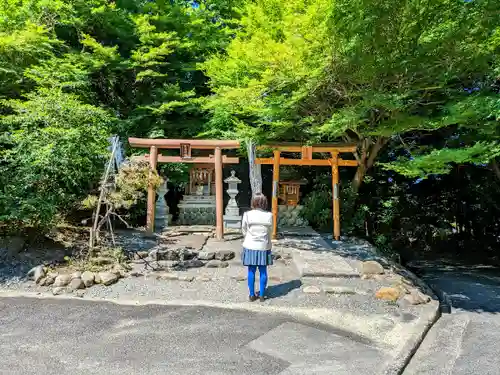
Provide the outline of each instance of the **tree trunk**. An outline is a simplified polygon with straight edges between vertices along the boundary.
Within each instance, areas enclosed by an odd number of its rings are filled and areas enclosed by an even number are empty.
[[[388,138],[380,136],[374,141],[369,138],[365,138],[361,141],[360,152],[355,155],[357,160],[359,164],[355,175],[351,185],[353,192],[357,193],[362,184],[367,172],[372,168],[380,151],[383,147],[388,141]]]
[[[261,164],[255,164],[256,152],[256,146],[253,141],[249,140],[247,143],[247,147],[249,166],[249,175],[252,193],[254,195],[262,192],[262,185]]]

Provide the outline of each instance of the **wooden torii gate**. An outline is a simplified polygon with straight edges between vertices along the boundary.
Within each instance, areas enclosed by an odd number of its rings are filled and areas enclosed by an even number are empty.
[[[273,185],[272,202],[273,224],[273,239],[276,239],[277,235],[278,207],[278,192],[279,186],[280,165],[319,166],[330,166],[332,170],[333,214],[333,235],[336,240],[340,239],[340,209],[338,185],[339,183],[339,176],[338,167],[357,167],[359,163],[355,160],[345,160],[339,157],[339,153],[353,153],[357,150],[357,145],[329,144],[323,144],[308,146],[293,144],[281,144],[279,145],[264,145],[256,148],[260,150],[269,149],[273,150],[273,157],[269,158],[255,158],[255,164],[262,164],[273,165]],[[281,151],[301,153],[301,159],[283,158],[281,155]],[[329,153],[331,158],[325,159],[313,159],[313,153]]]
[[[240,142],[232,140],[217,140],[169,139],[129,138],[129,143],[131,147],[138,148],[149,148],[149,154],[136,158],[148,161],[152,170],[156,170],[157,163],[189,163],[214,164],[215,174],[216,216],[216,239],[222,239],[224,230],[223,225],[223,164],[227,163],[231,163],[235,164],[239,163],[239,158],[222,155],[222,149],[236,149],[240,147]],[[156,193],[153,187],[148,187],[147,206],[147,231],[151,234],[154,230]],[[207,157],[191,157],[191,149],[214,150],[214,154]],[[158,149],[180,149],[180,156],[166,156],[158,153]]]

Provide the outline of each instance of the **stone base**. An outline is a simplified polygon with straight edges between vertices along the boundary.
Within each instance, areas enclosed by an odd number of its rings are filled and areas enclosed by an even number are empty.
[[[227,228],[237,229],[241,229],[241,226],[242,216],[236,216],[228,215],[224,215],[224,227]]]
[[[178,204],[179,212],[178,225],[215,225],[216,219],[216,209],[215,196],[194,196],[184,196],[184,199]]]
[[[308,222],[300,216],[300,212],[304,207],[301,205],[293,206],[283,205],[279,205],[278,218],[278,226],[285,227],[308,227]]]

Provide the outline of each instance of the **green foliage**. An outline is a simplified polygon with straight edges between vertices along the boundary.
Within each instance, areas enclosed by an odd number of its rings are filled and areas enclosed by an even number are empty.
[[[28,225],[49,225],[61,208],[67,208],[77,199],[96,181],[102,168],[107,152],[107,140],[113,119],[103,110],[81,103],[75,96],[57,91],[47,91],[43,89],[27,95],[25,101],[17,100],[7,101],[3,104],[13,112],[0,119],[0,127],[3,131],[2,143],[6,146],[0,153],[1,160],[0,171],[0,220],[7,222],[22,222]]]

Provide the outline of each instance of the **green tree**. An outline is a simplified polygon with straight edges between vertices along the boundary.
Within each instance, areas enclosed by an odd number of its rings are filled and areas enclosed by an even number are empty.
[[[213,132],[222,135],[236,128],[242,136],[265,139],[306,141],[339,140],[356,143],[360,146],[356,157],[360,163],[353,181],[353,187],[356,192],[369,169],[375,164],[380,151],[390,139],[419,131],[432,132],[444,127],[455,126],[468,128],[458,133],[469,133],[472,125],[480,135],[486,127],[495,132],[498,125],[498,98],[495,85],[498,69],[500,11],[495,0],[486,0],[467,2],[451,0],[406,1],[392,0],[324,0],[316,1],[294,0],[256,0],[242,6],[240,28],[225,53],[216,55],[203,65],[216,95],[205,106],[214,115],[211,124]],[[488,152],[497,145],[477,145],[473,141],[474,151],[465,153],[473,159],[491,160],[498,152]],[[438,151],[422,157],[433,159],[439,172],[450,161],[468,161],[463,151],[458,150],[453,154],[446,150],[447,157],[438,162],[433,157]],[[429,163],[425,173],[434,171]],[[418,154],[418,144],[412,152]],[[482,89],[468,93],[477,87]]]

